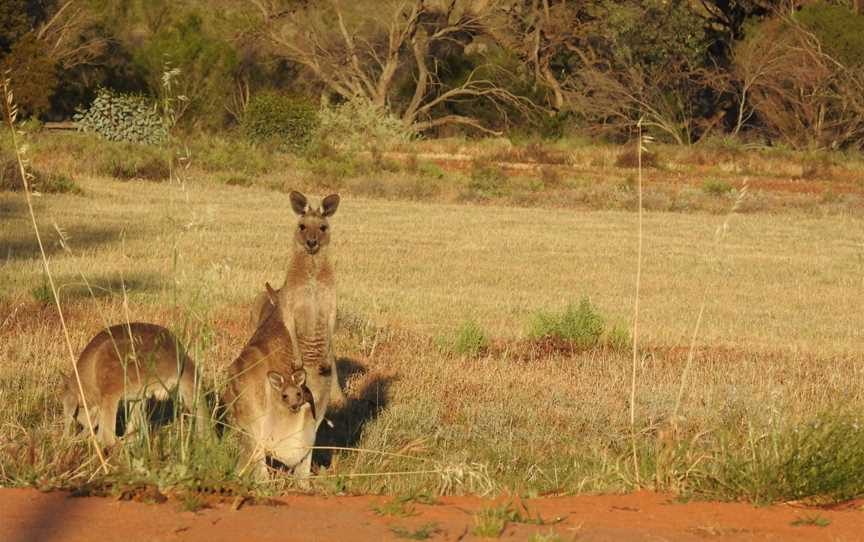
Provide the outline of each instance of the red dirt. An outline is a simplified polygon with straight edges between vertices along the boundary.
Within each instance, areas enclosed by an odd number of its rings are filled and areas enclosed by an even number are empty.
[[[0,540],[10,542],[63,541],[218,541],[222,540],[291,541],[379,541],[398,539],[393,527],[410,533],[424,525],[435,524],[437,530],[429,540],[478,540],[472,533],[475,512],[501,502],[472,497],[443,498],[434,505],[411,504],[417,514],[406,517],[378,516],[372,508],[391,499],[384,497],[355,497],[289,496],[270,500],[264,505],[244,505],[235,510],[237,501],[214,502],[197,512],[184,511],[176,499],[157,505],[94,497],[75,498],[64,492],[42,493],[32,489],[0,489]],[[860,502],[824,509],[779,505],[763,507],[732,503],[676,503],[671,496],[643,492],[627,495],[551,497],[523,501],[532,518],[538,515],[547,522],[543,526],[509,523],[499,538],[507,540],[527,540],[532,533],[556,533],[564,540],[622,541],[641,540],[861,540],[864,535],[864,510]]]

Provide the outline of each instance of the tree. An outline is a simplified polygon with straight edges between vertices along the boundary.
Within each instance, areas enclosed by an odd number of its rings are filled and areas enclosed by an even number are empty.
[[[481,76],[482,71],[478,65],[458,80],[444,82],[441,59],[456,50],[462,58],[470,46],[489,34],[487,26],[495,12],[495,2],[414,0],[379,2],[344,2],[334,0],[318,3],[294,3],[278,8],[261,0],[248,0],[256,6],[267,26],[266,34],[278,53],[306,68],[327,91],[343,100],[363,99],[398,116],[405,126],[421,131],[448,124],[467,125],[482,131],[497,133],[469,115],[448,111],[448,104],[466,101],[483,100],[524,109],[530,108],[529,102],[496,84],[491,78]]]
[[[744,88],[748,89],[752,108],[764,124],[765,131],[769,138],[780,141],[794,148],[839,148],[864,146],[864,68],[862,64],[847,66],[828,53],[816,34],[792,18],[777,17],[760,24],[736,49],[734,59],[734,73]],[[814,9],[823,9],[827,6],[814,6]]]

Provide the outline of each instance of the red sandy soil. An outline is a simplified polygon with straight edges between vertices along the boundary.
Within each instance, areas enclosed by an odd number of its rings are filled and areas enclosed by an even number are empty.
[[[410,532],[431,523],[439,529],[428,540],[479,540],[471,533],[477,511],[506,501],[466,497],[442,498],[437,505],[411,504],[417,514],[407,517],[379,516],[372,508],[391,499],[384,497],[360,497],[289,496],[266,500],[266,504],[245,504],[238,498],[214,501],[196,512],[184,511],[180,502],[171,498],[159,505],[96,497],[75,498],[64,492],[43,493],[32,489],[0,489],[0,540],[5,542],[68,541],[241,541],[366,541],[399,540],[394,528]],[[626,495],[551,497],[521,501],[532,517],[541,516],[546,525],[508,524],[500,540],[528,540],[533,533],[557,533],[560,540],[599,541],[806,540],[847,541],[864,540],[864,510],[861,502],[826,508],[781,505],[758,507],[745,504],[696,502],[680,503],[667,495],[644,492]],[[824,526],[812,525],[817,517]]]

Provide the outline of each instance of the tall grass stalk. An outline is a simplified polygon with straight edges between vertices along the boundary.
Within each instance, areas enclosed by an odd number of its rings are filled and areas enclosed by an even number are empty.
[[[641,485],[639,470],[639,465],[636,440],[635,423],[636,376],[638,356],[638,345],[639,303],[641,287],[641,279],[643,248],[643,179],[642,156],[646,150],[645,145],[654,139],[649,136],[644,136],[642,130],[643,119],[641,117],[637,125],[637,158],[638,180],[638,235],[635,294],[632,340],[632,361],[629,405],[630,409],[630,426],[632,453],[635,480],[637,487]]]
[[[2,83],[3,91],[5,120],[9,129],[11,140],[24,190],[25,197],[29,214],[39,248],[44,271],[51,289],[53,299],[57,310],[69,356],[85,415],[91,440],[100,462],[100,466],[107,475],[108,465],[97,440],[93,424],[77,366],[77,361],[73,348],[63,312],[60,303],[57,289],[47,258],[41,236],[35,217],[30,188],[28,181],[29,176],[24,155],[25,149],[19,145],[15,123],[17,116],[17,110],[11,86],[11,80],[5,76]]]
[[[700,307],[692,334],[686,363],[682,373],[681,381],[671,420],[676,423],[694,357],[696,341],[703,318],[707,302],[707,297],[711,282],[705,281],[700,303]],[[716,255],[720,249],[728,231],[732,216],[736,213],[748,193],[749,179],[745,177],[740,190],[733,204],[727,213],[722,224],[715,231],[712,252]]]

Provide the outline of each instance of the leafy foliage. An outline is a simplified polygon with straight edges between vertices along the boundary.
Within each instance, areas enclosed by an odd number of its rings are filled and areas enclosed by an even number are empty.
[[[535,314],[530,324],[528,335],[530,339],[557,339],[567,341],[580,348],[591,348],[607,344],[613,347],[622,347],[630,342],[626,332],[617,327],[607,330],[606,320],[592,304],[587,297],[583,297],[578,305],[570,304],[560,313],[540,311]]]
[[[222,103],[232,84],[232,72],[238,63],[235,51],[227,42],[215,36],[207,29],[201,16],[192,12],[177,22],[160,30],[142,47],[135,51],[134,62],[144,73],[151,90],[155,92],[163,92],[163,75],[167,69],[178,69],[180,73],[175,92],[184,97],[175,113],[179,121],[188,111],[196,114],[199,123],[212,127],[221,127],[224,114]]]
[[[251,140],[276,142],[280,146],[295,151],[304,150],[311,141],[315,130],[318,125],[318,117],[317,112],[307,100],[294,96],[283,95],[273,92],[266,92],[254,96],[250,102],[243,121],[243,129]]]
[[[821,1],[806,5],[798,15],[798,21],[806,28],[815,34],[827,53],[848,67],[859,67],[864,65],[864,15],[851,14],[848,8],[829,4],[828,2]]]
[[[389,114],[386,110],[362,98],[356,98],[336,106],[323,108],[320,113],[320,124],[315,136],[318,141],[325,143],[340,151],[351,152],[373,149],[381,151],[409,141],[414,134],[412,129],[404,125],[402,121]]]
[[[15,43],[8,54],[0,60],[0,75],[8,73],[15,93],[15,99],[19,109],[20,118],[25,118],[32,115],[38,115],[50,107],[50,99],[58,82],[55,70],[55,63],[48,53],[44,43],[40,42],[32,32]]]
[[[144,97],[118,93],[105,89],[101,89],[88,109],[78,112],[74,118],[80,130],[96,133],[110,141],[122,141],[140,143],[156,144],[165,140],[168,134],[168,130],[154,103]]]

